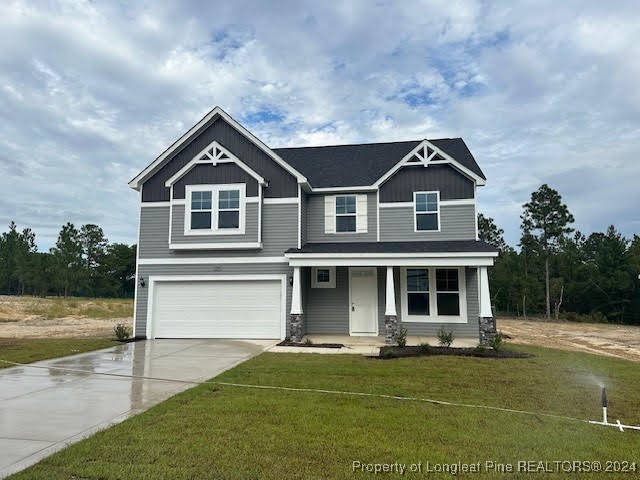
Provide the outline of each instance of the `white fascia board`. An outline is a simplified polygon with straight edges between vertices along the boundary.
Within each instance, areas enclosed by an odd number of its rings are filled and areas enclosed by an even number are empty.
[[[492,257],[456,257],[452,258],[422,257],[405,258],[399,257],[385,257],[363,258],[354,257],[346,258],[337,257],[329,258],[293,258],[289,257],[289,266],[293,267],[300,266],[298,267],[319,266],[323,267],[336,266],[405,266],[438,267],[442,266],[451,267],[482,266],[492,266],[494,262]]]
[[[344,192],[373,192],[379,189],[375,186],[353,186],[351,187],[323,187],[317,188],[311,187],[311,193],[321,193]]]
[[[447,161],[429,161],[429,163],[438,164],[450,164],[452,165],[474,181],[476,185],[485,185],[486,181],[463,165],[448,154],[427,140],[425,139],[398,162],[379,179],[374,183],[374,187],[378,188],[385,182],[412,158],[414,155],[427,146],[442,156]]]
[[[230,116],[218,106],[217,106],[192,127],[169,147],[148,166],[128,183],[130,187],[137,190],[139,189],[143,179],[156,169],[162,162],[186,142],[201,128],[211,120],[214,116],[218,115],[239,131],[265,153],[289,173],[295,177],[299,183],[307,183],[307,178],[286,162],[254,135]]]
[[[141,208],[164,207],[169,207],[171,202],[167,201],[159,201],[157,202],[141,202]]]
[[[188,265],[211,264],[255,264],[262,263],[266,264],[279,263],[288,263],[288,259],[283,256],[266,256],[262,257],[256,256],[250,257],[200,257],[194,258],[190,257],[186,258],[143,258],[138,260],[138,265]]]
[[[171,243],[168,247],[172,250],[211,250],[234,249],[262,249],[262,243],[256,242],[231,242],[229,243],[189,243],[183,244]]]
[[[164,183],[166,187],[170,187],[197,165],[215,165],[223,163],[234,163],[253,178],[263,185],[267,184],[266,183],[265,179],[261,176],[245,163],[229,151],[222,146],[216,141],[214,141],[190,160],[190,161]],[[200,160],[207,150],[211,149],[212,147],[217,148],[227,155],[228,159],[216,160]]]
[[[468,258],[497,257],[499,252],[410,252],[400,252],[398,253],[285,253],[286,258],[310,258],[314,259],[321,258],[453,258]]]

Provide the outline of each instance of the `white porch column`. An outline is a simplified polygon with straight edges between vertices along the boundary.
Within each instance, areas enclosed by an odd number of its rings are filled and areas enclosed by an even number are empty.
[[[291,303],[291,315],[301,315],[303,312],[302,307],[301,290],[300,267],[295,266],[293,272],[292,298]]]
[[[395,293],[394,280],[393,271],[393,267],[387,265],[386,274],[386,299],[385,316],[396,316],[397,314],[396,310]]]
[[[480,308],[479,317],[486,318],[493,317],[491,306],[490,291],[489,292],[488,272],[486,266],[482,266],[478,268],[480,277]]]

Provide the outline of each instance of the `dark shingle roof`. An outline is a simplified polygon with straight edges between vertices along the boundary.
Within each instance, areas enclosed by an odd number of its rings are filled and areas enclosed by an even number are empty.
[[[311,185],[318,188],[327,187],[368,186],[375,182],[421,142],[421,140],[414,141],[311,147],[283,148],[273,149],[281,158],[307,177]],[[485,177],[465,143],[461,138],[428,140],[463,165],[484,179]]]
[[[485,253],[497,253],[498,251],[495,247],[483,241],[469,240],[454,240],[450,241],[419,241],[397,242],[374,242],[332,243],[306,243],[301,249],[291,248],[285,253],[329,253],[346,254],[369,253],[458,253],[462,252]]]

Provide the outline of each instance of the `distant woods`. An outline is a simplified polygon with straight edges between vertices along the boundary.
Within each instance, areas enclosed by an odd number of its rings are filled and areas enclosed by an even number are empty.
[[[490,285],[492,302],[496,311],[519,316],[538,315],[542,314],[548,318],[563,318],[568,320],[640,324],[640,236],[634,235],[632,239],[625,238],[612,224],[605,232],[595,232],[587,236],[572,228],[574,219],[558,192],[546,185],[542,185],[523,206],[521,217],[519,251],[506,244],[503,238],[503,230],[497,227],[492,218],[478,214],[479,238],[497,247],[500,252],[494,267],[490,269]]]
[[[47,252],[37,252],[36,235],[29,227],[19,231],[15,223],[11,221],[8,231],[0,235],[0,293],[14,295],[43,295],[105,297],[133,297],[136,262],[136,246],[119,243],[109,243],[101,227],[91,224],[82,225],[78,230],[72,223],[68,223],[61,228],[55,246]]]

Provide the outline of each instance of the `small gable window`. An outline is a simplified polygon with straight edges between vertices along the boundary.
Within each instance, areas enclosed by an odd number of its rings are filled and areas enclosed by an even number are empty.
[[[414,192],[414,199],[415,221],[415,231],[440,231],[439,206],[439,192],[435,192]]]
[[[336,211],[336,232],[356,232],[356,195],[341,195],[335,197]]]
[[[191,194],[191,229],[198,230],[211,229],[212,211],[212,191],[193,191]]]

